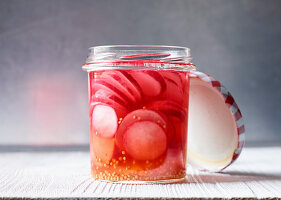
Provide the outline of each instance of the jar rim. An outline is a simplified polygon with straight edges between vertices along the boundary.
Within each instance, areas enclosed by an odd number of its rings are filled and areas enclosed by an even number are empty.
[[[179,46],[161,45],[101,45],[97,46],[94,46],[89,48],[89,50],[108,50],[112,49],[127,50],[185,50],[189,52],[190,52],[190,49],[186,47]]]
[[[190,65],[191,57],[190,53],[190,49],[186,47],[177,46],[157,45],[104,45],[100,46],[94,46],[89,48],[89,52],[90,51],[86,60],[86,64],[82,68],[87,71],[93,70],[97,70],[97,66],[100,70],[104,64],[104,68],[108,69],[110,63],[114,63],[114,67],[117,67],[117,62],[120,68],[121,64],[125,65],[129,63],[130,66],[137,66],[135,65],[130,65],[133,63],[137,64],[148,63],[163,63],[166,67],[168,63],[169,64],[177,64],[181,65],[181,68],[184,68],[184,65]]]

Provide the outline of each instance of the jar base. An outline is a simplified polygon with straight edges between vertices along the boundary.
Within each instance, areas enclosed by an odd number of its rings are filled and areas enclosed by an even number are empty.
[[[163,180],[147,181],[133,181],[135,180],[127,181],[115,181],[99,179],[95,179],[95,180],[108,183],[125,184],[141,185],[152,184],[167,184],[183,182],[186,180],[186,177],[182,177],[184,178],[170,179]]]

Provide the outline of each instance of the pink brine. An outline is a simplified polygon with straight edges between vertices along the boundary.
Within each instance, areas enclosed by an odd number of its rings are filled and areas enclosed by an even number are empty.
[[[181,179],[185,177],[188,109],[189,81],[187,71],[174,70],[140,69],[112,69],[89,72],[90,133],[90,146],[92,175],[98,179],[116,181],[155,181]]]

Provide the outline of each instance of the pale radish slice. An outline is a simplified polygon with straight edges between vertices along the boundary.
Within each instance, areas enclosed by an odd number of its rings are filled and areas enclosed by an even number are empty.
[[[187,108],[184,108],[182,105],[172,101],[166,100],[158,100],[160,101],[155,101],[147,105],[147,108],[158,111],[163,112],[164,114],[169,116],[170,115],[175,116],[179,118],[184,120],[186,117],[187,112]]]
[[[101,162],[106,162],[111,160],[114,152],[114,148],[115,144],[114,138],[103,138],[96,135],[94,134],[96,133],[92,132],[90,144],[91,151],[95,155],[91,155],[95,157],[91,159],[94,160]]]
[[[114,137],[115,134],[117,130],[118,125],[117,121],[118,119],[115,111],[112,107],[104,105],[97,105],[93,108],[92,119],[92,129],[95,133],[97,135],[101,137],[108,138]]]
[[[116,112],[118,116],[118,118],[123,117],[127,114],[127,108],[125,107],[125,103],[118,97],[114,95],[108,91],[106,90],[101,89],[97,91],[93,97],[92,95],[91,102],[92,100],[91,104],[96,103],[103,103],[108,105],[115,109]]]
[[[127,104],[130,104],[131,101],[130,101],[129,97],[120,90],[120,88],[119,88],[111,82],[105,79],[103,80],[99,79],[101,80],[96,80],[92,85],[92,87],[94,91],[98,91],[100,89],[108,90],[111,93],[117,96],[121,99]]]
[[[117,92],[119,91],[121,96],[125,96],[129,98],[132,103],[136,103],[137,99],[136,98],[132,93],[131,89],[123,82],[123,78],[122,80],[117,73],[113,72],[106,74],[100,77],[104,80],[112,85],[116,88],[118,88],[118,91],[115,92]]]
[[[138,100],[141,100],[143,98],[143,94],[140,86],[137,82],[128,72],[124,70],[120,70],[119,73],[120,73],[120,77],[124,76],[122,77],[125,79],[123,79],[125,84],[130,88],[131,88],[132,91]]]
[[[158,72],[154,71],[149,70],[145,71],[133,71],[131,74],[140,86],[144,95],[148,97],[154,97],[159,95],[166,90],[166,85],[165,81],[161,75]]]
[[[129,93],[129,94],[133,100],[134,101],[136,102],[142,99],[141,98],[140,92],[137,91],[136,87],[132,87],[132,83],[121,73],[118,71],[114,71],[114,74],[112,74],[113,78],[119,82]]]
[[[141,122],[136,122],[129,126],[125,132],[124,137],[124,145],[127,153],[132,157],[137,160],[152,160],[157,158],[162,155],[166,151],[167,145],[167,138],[166,134],[162,128],[156,123],[149,121],[139,121]]]
[[[127,115],[127,111],[124,107],[117,104],[113,101],[113,102],[108,101],[104,102],[106,101],[100,101],[102,100],[98,99],[95,98],[90,105],[89,114],[90,114],[89,118],[91,122],[92,120],[93,115],[92,117],[93,110],[96,105],[102,105],[109,106],[114,109],[118,119],[122,119],[123,118]]]
[[[146,109],[139,109],[134,111],[133,111],[125,116],[125,117],[121,122],[121,123],[118,128],[117,132],[115,136],[116,140],[116,145],[120,148],[118,149],[124,150],[123,141],[123,137],[126,130],[130,125],[138,121],[150,121],[158,124],[162,127],[165,132],[169,131],[170,131],[170,127],[166,120],[165,120],[163,116],[162,116],[158,113],[152,110]],[[169,134],[172,134],[172,131],[171,133],[169,132]]]
[[[180,104],[182,104],[184,99],[184,95],[183,91],[181,87],[181,85],[177,85],[174,81],[169,79],[165,79],[167,87],[166,91],[161,95],[162,98],[176,102]]]
[[[241,136],[241,147],[239,144],[239,129],[236,122],[234,113],[239,112],[233,99],[227,91],[219,84],[218,90],[211,83],[219,83],[205,74],[201,73],[199,74],[206,79],[194,78],[190,78],[190,95],[188,138],[188,161],[192,166],[213,171],[221,170],[231,163],[237,157],[236,150],[237,148],[241,148],[238,152],[238,156],[242,148],[244,142]],[[232,106],[228,108],[228,98],[232,100]],[[213,82],[207,82],[204,80],[213,80]],[[220,93],[221,89],[224,93]]]

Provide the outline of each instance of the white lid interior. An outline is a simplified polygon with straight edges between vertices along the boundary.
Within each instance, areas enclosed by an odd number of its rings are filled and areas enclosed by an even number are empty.
[[[210,171],[218,171],[222,169],[230,163],[234,152],[238,144],[238,133],[234,116],[226,104],[221,93],[209,84],[208,83],[197,78],[190,78],[190,91],[189,110],[188,133],[188,163],[194,167]]]

